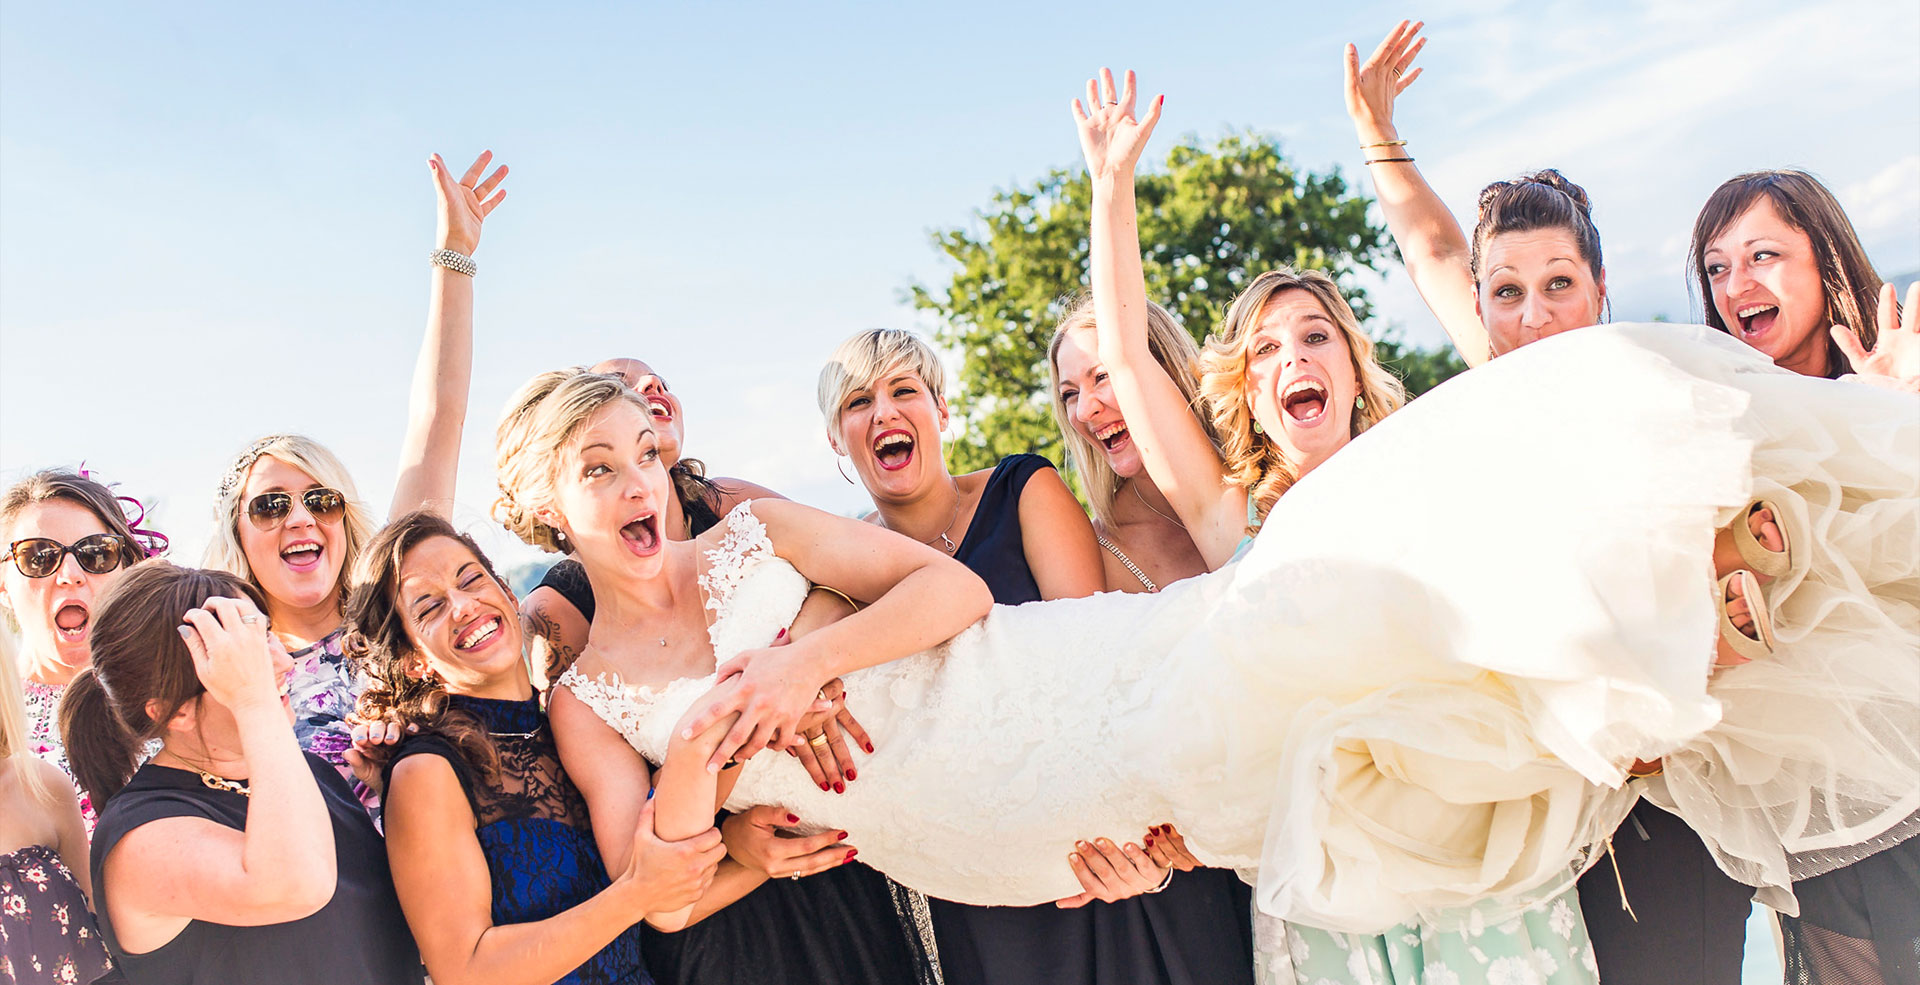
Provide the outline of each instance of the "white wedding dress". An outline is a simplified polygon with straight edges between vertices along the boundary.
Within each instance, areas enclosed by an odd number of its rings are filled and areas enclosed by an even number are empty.
[[[1666,789],[1736,876],[1785,894],[1792,853],[1885,837],[1920,803],[1920,399],[1862,385],[1795,377],[1717,331],[1668,325],[1595,327],[1534,344],[1441,386],[1360,437],[1283,496],[1241,561],[1154,594],[1116,594],[1003,608],[937,649],[846,675],[847,701],[877,744],[845,794],[823,793],[791,757],[764,755],[747,762],[726,807],[783,804],[819,827],[848,829],[865,862],[929,895],[975,904],[1036,904],[1080,892],[1064,857],[1077,838],[1135,839],[1148,824],[1173,821],[1202,861],[1242,869],[1264,911],[1327,929],[1374,933],[1403,920],[1494,919],[1564,889],[1631,806],[1623,765],[1667,754]],[[1796,569],[1771,587],[1781,643],[1773,658],[1708,675],[1716,629],[1710,558],[1713,534],[1761,494],[1779,504],[1795,537]],[[716,658],[767,644],[796,614],[809,587],[745,505],[731,513],[707,575]],[[571,671],[560,679],[652,762],[662,762],[674,725],[714,679],[681,679],[653,689]]]

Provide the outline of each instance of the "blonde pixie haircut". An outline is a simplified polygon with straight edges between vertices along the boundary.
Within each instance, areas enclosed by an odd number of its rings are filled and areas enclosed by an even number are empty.
[[[1373,340],[1363,331],[1336,283],[1323,272],[1282,267],[1262,273],[1234,300],[1220,328],[1209,337],[1197,363],[1201,403],[1217,434],[1228,481],[1246,488],[1256,519],[1248,526],[1251,534],[1279,498],[1299,477],[1296,466],[1267,435],[1255,433],[1246,378],[1247,348],[1250,334],[1270,300],[1285,290],[1304,290],[1315,298],[1346,339],[1364,407],[1352,414],[1352,435],[1356,436],[1405,404],[1406,396],[1402,383],[1375,360]]]
[[[829,433],[838,436],[839,409],[852,393],[871,386],[885,374],[901,368],[918,373],[937,402],[944,407],[946,373],[937,353],[925,339],[913,332],[897,329],[870,329],[855,334],[844,341],[835,349],[820,372],[817,389],[817,402]]]
[[[1080,476],[1091,511],[1104,526],[1114,525],[1113,504],[1120,482],[1099,445],[1075,428],[1059,395],[1060,383],[1058,357],[1065,338],[1072,332],[1095,327],[1094,304],[1091,294],[1066,299],[1070,306],[1057,327],[1047,350],[1052,415],[1061,433],[1076,473]],[[1174,382],[1217,450],[1219,444],[1211,421],[1197,411],[1198,381],[1193,367],[1200,351],[1192,338],[1164,307],[1149,301],[1147,305],[1148,353]]]
[[[215,504],[215,533],[205,555],[204,566],[233,574],[260,588],[241,547],[238,531],[246,506],[243,497],[247,476],[262,457],[272,457],[304,471],[321,486],[339,491],[347,499],[342,522],[345,539],[344,555],[338,586],[343,605],[347,596],[349,576],[361,549],[369,542],[379,526],[362,501],[344,464],[327,448],[307,436],[275,433],[256,440],[235,458],[221,482]]]
[[[540,373],[519,389],[509,402],[496,430],[496,470],[500,494],[491,511],[495,519],[523,541],[544,551],[570,553],[574,550],[563,532],[537,519],[536,511],[551,506],[563,445],[601,408],[624,399],[645,413],[648,409],[646,402],[616,375],[591,373],[585,366]]]

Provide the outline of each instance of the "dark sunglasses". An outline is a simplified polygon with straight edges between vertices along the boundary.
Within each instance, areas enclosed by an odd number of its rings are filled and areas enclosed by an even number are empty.
[[[127,542],[116,534],[100,533],[84,537],[69,546],[48,538],[27,538],[11,543],[7,555],[27,578],[41,578],[53,575],[70,552],[87,573],[104,574],[117,569],[126,557]]]
[[[291,512],[296,494],[276,491],[255,496],[248,504],[247,515],[257,529],[268,529],[284,520]],[[328,488],[312,488],[297,494],[300,502],[315,520],[327,523],[338,522],[343,515],[347,500],[339,491]]]

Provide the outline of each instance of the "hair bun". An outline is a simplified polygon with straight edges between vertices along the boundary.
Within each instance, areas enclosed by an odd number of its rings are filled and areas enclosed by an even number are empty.
[[[1591,217],[1591,202],[1584,188],[1568,179],[1556,169],[1546,168],[1522,176],[1518,181],[1527,182],[1548,186],[1564,194],[1573,201],[1582,213]]]

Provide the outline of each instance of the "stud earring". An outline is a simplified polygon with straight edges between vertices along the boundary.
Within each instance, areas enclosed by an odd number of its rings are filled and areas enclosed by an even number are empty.
[[[1357,395],[1356,397],[1355,406],[1356,410],[1364,411],[1366,407],[1366,403],[1363,395]]]
[[[1264,430],[1262,425],[1257,419],[1253,423],[1252,429],[1255,434],[1264,434]]]

